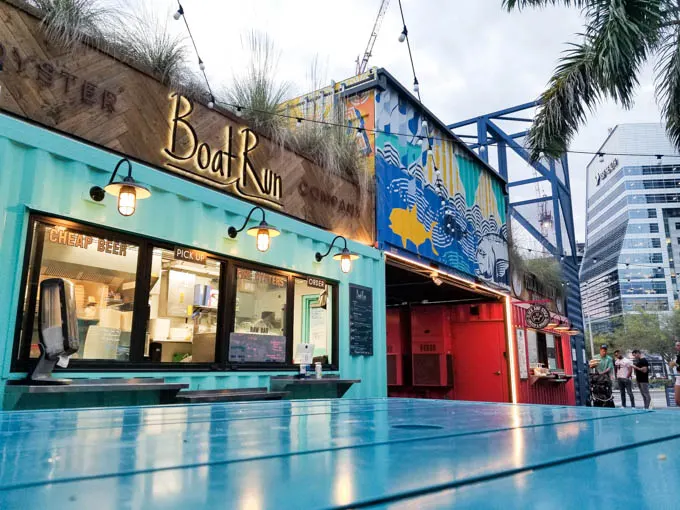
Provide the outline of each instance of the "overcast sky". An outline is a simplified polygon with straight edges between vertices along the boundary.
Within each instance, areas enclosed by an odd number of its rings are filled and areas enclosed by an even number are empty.
[[[574,33],[581,32],[583,21],[578,10],[557,7],[508,13],[501,8],[501,0],[402,0],[423,101],[426,106],[442,120],[451,123],[536,99],[544,88],[567,41],[576,41]],[[354,75],[356,58],[364,52],[381,0],[344,0],[340,2],[323,0],[249,0],[245,2],[218,0],[181,0],[213,85],[226,82],[248,61],[240,39],[252,29],[268,34],[280,52],[279,71],[281,79],[290,81],[297,93],[304,93],[310,90],[309,69],[317,57],[326,81],[343,79]],[[641,76],[635,107],[628,112],[613,104],[602,105],[572,143],[572,149],[596,151],[606,136],[608,128],[626,122],[659,122],[660,114],[654,98],[652,73],[650,65]],[[391,0],[368,66],[383,67],[409,88],[413,81],[406,45],[397,41],[402,27],[397,0]],[[577,240],[583,240],[585,227],[585,168],[590,156],[569,155]],[[175,0],[146,0],[155,12],[169,16],[177,8]],[[173,30],[182,30],[183,24],[168,18]]]

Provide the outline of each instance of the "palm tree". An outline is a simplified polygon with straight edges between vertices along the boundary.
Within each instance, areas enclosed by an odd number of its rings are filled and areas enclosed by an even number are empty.
[[[656,95],[666,124],[667,134],[675,146],[680,150],[680,3],[676,0],[503,0],[503,6],[509,10],[560,4],[582,9],[586,19],[585,28],[578,43],[571,43],[554,72],[547,89],[541,96],[541,103],[528,137],[528,145],[532,159],[537,160],[543,155],[557,157],[564,153],[579,127],[602,100],[611,99],[626,109],[632,106],[640,69],[645,62],[652,58],[658,59],[655,68]]]

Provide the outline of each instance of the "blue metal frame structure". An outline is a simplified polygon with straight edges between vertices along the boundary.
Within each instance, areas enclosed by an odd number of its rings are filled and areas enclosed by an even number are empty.
[[[566,286],[566,314],[575,329],[583,332],[583,321],[578,274],[579,270],[576,246],[569,175],[568,162],[566,154],[558,160],[548,159],[532,162],[527,151],[517,140],[527,135],[526,123],[531,123],[533,119],[513,115],[539,106],[539,100],[527,103],[448,125],[447,127],[459,137],[472,140],[467,144],[487,163],[496,168],[500,175],[508,181],[508,188],[543,182],[549,182],[553,195],[508,203],[510,217],[521,225],[528,233],[560,262]],[[588,399],[589,384],[588,379],[588,368],[585,357],[585,337],[582,333],[570,338],[574,356],[576,400],[577,404],[585,405]],[[554,242],[542,233],[518,208],[524,206],[543,202],[550,202],[552,206],[555,238]],[[537,177],[513,180],[508,163],[507,150],[513,151],[536,171]],[[498,121],[521,122],[524,129],[510,134],[499,126]],[[477,135],[459,135],[455,130],[476,125]],[[488,147],[493,145],[497,148],[497,162],[490,162]],[[563,170],[563,178],[558,174],[557,167],[558,162]]]

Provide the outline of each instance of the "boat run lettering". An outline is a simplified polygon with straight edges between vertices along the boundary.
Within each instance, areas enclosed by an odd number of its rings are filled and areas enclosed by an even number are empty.
[[[168,146],[163,151],[170,161],[165,163],[173,169],[198,176],[222,188],[229,188],[237,194],[246,198],[276,206],[281,206],[282,192],[282,180],[280,176],[268,168],[256,169],[252,157],[259,144],[259,136],[248,127],[240,129],[228,124],[224,130],[225,139],[222,147],[215,147],[201,140],[196,128],[190,122],[191,115],[194,110],[194,102],[179,94],[172,94],[169,98],[174,99],[170,117],[170,132]]]

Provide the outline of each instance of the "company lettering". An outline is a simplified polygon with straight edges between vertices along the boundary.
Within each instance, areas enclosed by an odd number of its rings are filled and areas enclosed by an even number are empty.
[[[343,215],[356,218],[360,218],[360,210],[358,205],[345,201],[330,193],[317,187],[308,185],[305,181],[301,181],[298,186],[298,192],[303,197],[309,196],[315,202],[337,211],[339,213]]]

